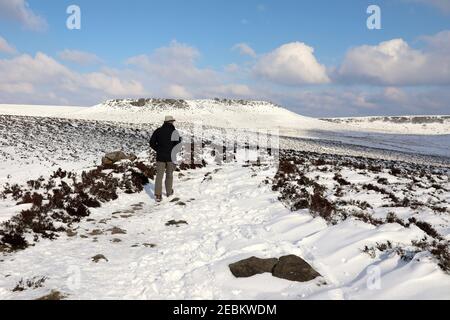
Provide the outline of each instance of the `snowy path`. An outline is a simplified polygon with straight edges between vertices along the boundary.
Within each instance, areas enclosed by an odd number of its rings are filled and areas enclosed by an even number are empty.
[[[262,184],[264,178],[274,176],[275,168],[255,169],[237,164],[221,166],[211,166],[198,170],[185,172],[175,180],[176,193],[182,203],[166,200],[157,207],[151,198],[151,188],[139,194],[121,195],[120,199],[94,211],[88,220],[80,224],[75,236],[62,236],[56,241],[42,241],[35,246],[15,254],[0,256],[0,299],[35,299],[57,289],[71,299],[295,299],[310,298],[333,299],[372,298],[431,298],[450,299],[450,279],[435,264],[426,258],[406,264],[396,256],[377,261],[360,252],[364,245],[388,239],[407,242],[423,235],[418,229],[406,229],[394,224],[375,227],[352,219],[335,226],[328,226],[321,218],[312,218],[308,212],[292,213],[277,200],[277,194],[271,191],[271,186]],[[297,283],[275,278],[268,273],[247,279],[234,279],[228,268],[228,264],[254,255],[262,258],[279,257],[287,254],[295,254],[303,257],[325,277],[306,283]],[[41,288],[12,292],[18,280],[44,276],[48,278]],[[367,286],[367,268],[375,264],[380,268],[382,290],[370,290]],[[169,220],[185,220],[188,225],[166,226]],[[92,257],[101,253],[108,261],[93,262]]]

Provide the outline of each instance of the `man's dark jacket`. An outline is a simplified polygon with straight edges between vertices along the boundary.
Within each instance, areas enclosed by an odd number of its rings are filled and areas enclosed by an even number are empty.
[[[174,147],[181,143],[181,138],[175,128],[173,124],[166,122],[163,126],[157,129],[153,134],[150,141],[150,145],[152,149],[156,151],[157,155],[157,162],[172,162],[171,154]]]

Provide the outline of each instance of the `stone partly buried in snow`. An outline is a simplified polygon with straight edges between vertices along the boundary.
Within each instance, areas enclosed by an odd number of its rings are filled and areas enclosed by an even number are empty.
[[[133,161],[137,159],[137,158],[134,154],[130,154],[128,155],[122,151],[118,151],[114,152],[108,153],[102,158],[102,164],[105,165],[111,165],[117,162],[124,160],[128,160]]]
[[[188,225],[188,223],[186,221],[182,220],[178,221],[174,220],[171,220],[169,221],[164,225],[169,226],[174,226],[179,227],[181,225]]]
[[[121,234],[127,234],[126,230],[124,230],[118,227],[114,227],[106,231],[110,231],[112,235]]]
[[[106,261],[106,262],[110,261],[104,256],[105,255],[99,254],[91,258],[93,262],[97,263],[102,260]]]
[[[288,255],[278,259],[274,258],[270,259],[263,259],[252,257],[229,265],[230,270],[234,276],[239,278],[244,277],[250,277],[259,274],[266,273],[272,273],[273,276],[291,281],[304,282],[310,281],[321,276],[318,272],[313,269],[309,264],[299,257],[294,255]]]
[[[305,282],[310,281],[316,278],[321,276],[318,272],[313,269],[308,263],[299,257],[294,255],[289,255],[280,258],[278,262],[275,266],[272,272],[273,276],[284,279],[292,281]]]
[[[65,295],[60,292],[56,290],[52,290],[49,294],[44,296],[37,299],[35,300],[45,301],[49,301],[64,300],[66,297],[66,295]]]
[[[271,259],[262,259],[255,257],[249,258],[229,265],[230,270],[234,276],[239,278],[242,277],[250,277],[255,275],[264,273],[268,272],[271,273],[273,269],[278,262],[278,259],[275,258]]]

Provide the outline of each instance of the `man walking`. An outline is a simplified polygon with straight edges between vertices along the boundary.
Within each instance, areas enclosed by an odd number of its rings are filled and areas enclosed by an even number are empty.
[[[162,202],[162,180],[163,182],[164,172],[166,176],[165,185],[167,197],[173,196],[173,173],[176,167],[175,163],[176,161],[176,152],[174,152],[174,148],[181,143],[181,138],[174,125],[175,119],[171,116],[166,116],[165,119],[164,124],[154,132],[151,138],[150,143],[151,148],[156,151],[157,155],[156,162],[157,160],[156,166],[157,172],[155,186],[155,198],[156,202]]]

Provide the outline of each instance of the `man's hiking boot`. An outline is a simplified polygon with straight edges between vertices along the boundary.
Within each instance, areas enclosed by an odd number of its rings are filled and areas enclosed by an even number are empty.
[[[155,195],[155,201],[158,203],[162,201],[162,196],[160,195]]]
[[[172,190],[172,192],[167,194],[167,197],[172,197],[174,194],[174,190]]]

